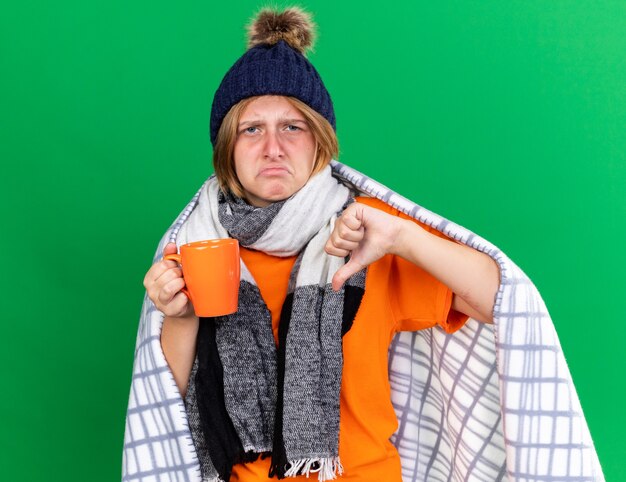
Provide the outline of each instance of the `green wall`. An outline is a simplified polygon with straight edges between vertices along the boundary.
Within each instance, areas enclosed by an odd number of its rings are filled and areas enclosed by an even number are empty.
[[[226,70],[244,50],[243,26],[260,2],[75,1],[48,2],[27,0],[3,6],[0,16],[0,180],[2,238],[0,367],[4,394],[0,400],[0,479],[10,481],[119,481],[124,423],[143,281],[160,236],[211,171],[208,126],[212,95]],[[484,236],[506,252],[535,281],[552,315],[608,480],[626,480],[624,341],[626,329],[621,316],[624,299],[626,184],[626,4],[622,1],[464,1],[422,2],[406,0],[391,2],[301,2],[315,12],[321,35],[312,58],[335,100],[342,161],[365,172],[417,202]]]

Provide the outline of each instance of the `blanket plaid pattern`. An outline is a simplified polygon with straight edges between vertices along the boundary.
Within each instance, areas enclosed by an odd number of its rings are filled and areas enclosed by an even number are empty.
[[[412,202],[346,165],[332,160],[333,175],[353,185],[364,194],[375,197],[452,238],[489,255],[500,265],[501,277],[494,310],[494,325],[486,325],[471,319],[456,333],[449,335],[439,328],[397,334],[389,349],[389,374],[392,390],[392,400],[399,422],[393,441],[401,456],[403,482],[439,481],[600,482],[604,477],[555,329],[542,298],[531,281],[506,255],[492,244],[464,228]],[[160,333],[164,316],[145,295],[141,310],[125,429],[122,469],[122,482],[201,482],[200,467],[183,402],[160,345]],[[165,243],[176,240],[178,231],[196,205],[201,187],[161,239],[153,261],[161,259]]]

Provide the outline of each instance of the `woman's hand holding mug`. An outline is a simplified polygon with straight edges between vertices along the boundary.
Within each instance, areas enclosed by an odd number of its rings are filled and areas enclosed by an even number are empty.
[[[159,310],[169,317],[183,318],[194,317],[195,315],[193,306],[186,294],[182,291],[185,286],[182,270],[175,261],[167,259],[163,259],[153,265],[149,270],[145,276],[143,284],[147,291],[149,297]],[[177,251],[176,243],[169,243],[164,248],[163,255],[175,254]]]
[[[144,284],[150,298],[158,309],[170,317],[214,317],[228,315],[237,311],[240,279],[240,257],[238,240],[231,238],[196,241],[181,245],[179,254],[175,243],[168,243],[164,249],[164,259],[154,264],[145,277]]]

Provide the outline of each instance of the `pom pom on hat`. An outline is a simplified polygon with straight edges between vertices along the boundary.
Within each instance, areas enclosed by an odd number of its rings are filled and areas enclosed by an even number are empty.
[[[312,20],[311,15],[298,7],[291,7],[282,11],[278,11],[267,8],[263,9],[256,15],[248,26],[248,49],[264,44],[273,45],[283,40],[296,50],[305,56],[307,50],[312,50],[315,39],[315,25]]]

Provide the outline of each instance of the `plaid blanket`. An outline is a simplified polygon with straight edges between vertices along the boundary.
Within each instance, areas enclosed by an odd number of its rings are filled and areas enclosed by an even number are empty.
[[[494,325],[486,325],[471,319],[456,333],[449,335],[439,328],[397,334],[389,349],[389,374],[392,390],[392,400],[400,424],[392,439],[401,456],[403,482],[440,481],[552,481],[604,481],[597,455],[554,327],[542,298],[529,278],[497,247],[466,229],[410,201],[346,165],[332,160],[333,175],[357,188],[362,194],[375,197],[452,238],[489,255],[500,265],[501,277],[494,310]],[[125,482],[201,482],[200,467],[183,402],[160,345],[160,333],[164,316],[145,295],[141,311],[125,430],[121,480]],[[161,259],[165,243],[176,240],[178,231],[196,205],[201,187],[161,239],[153,261]]]

